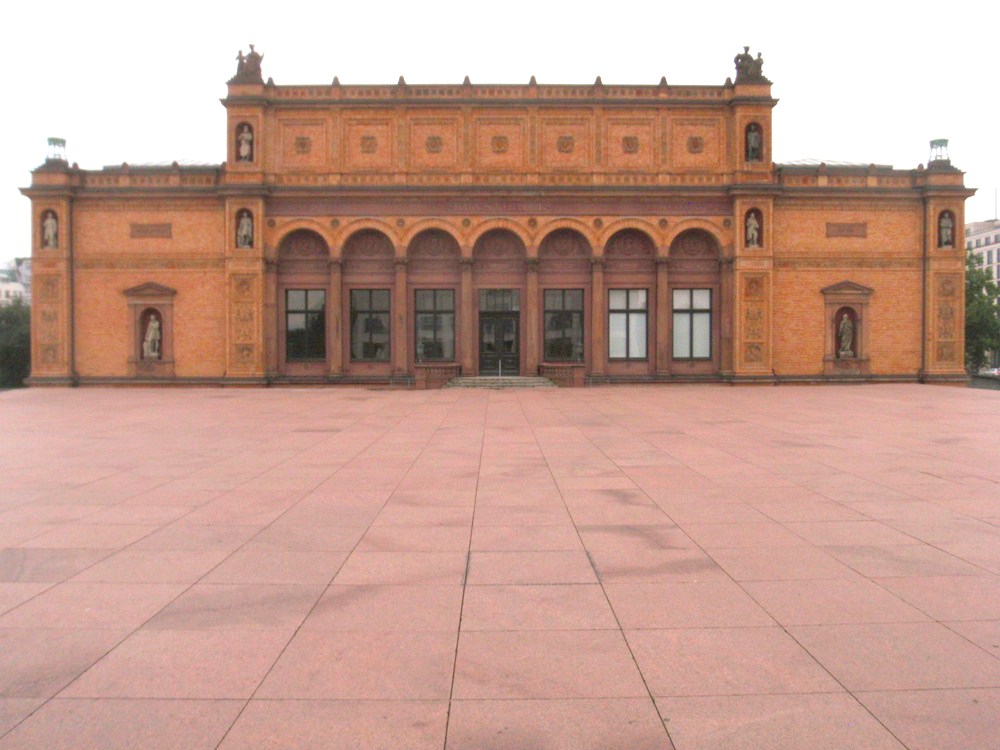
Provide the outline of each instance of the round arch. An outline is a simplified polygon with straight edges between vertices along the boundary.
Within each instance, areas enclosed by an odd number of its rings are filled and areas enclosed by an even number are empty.
[[[381,220],[372,218],[361,218],[350,222],[340,228],[335,237],[338,257],[343,258],[343,249],[355,235],[366,230],[372,230],[384,235],[393,246],[394,250],[402,246],[399,235],[390,224]]]
[[[325,237],[311,226],[294,228],[290,227],[282,236],[278,244],[278,254],[279,260],[306,258],[329,257],[330,253],[330,246]]]
[[[539,241],[537,251],[540,259],[544,251],[553,251],[557,254],[570,254],[576,257],[589,258],[594,255],[594,247],[591,243],[589,238],[577,229],[569,227],[560,227],[546,233]],[[580,248],[583,252],[576,252],[576,248]],[[560,246],[564,252],[559,252]]]
[[[453,224],[445,220],[431,218],[429,219],[422,219],[407,229],[400,237],[400,246],[408,251],[414,240],[419,235],[428,231],[437,230],[445,233],[451,236],[460,248],[462,244],[461,235]]]
[[[290,221],[273,230],[277,236],[277,240],[274,246],[279,249],[289,236],[297,232],[304,231],[317,235],[323,241],[327,248],[328,254],[332,254],[333,242],[327,227],[317,221],[309,219],[301,219],[297,218]]]
[[[656,239],[663,236],[663,232],[657,229],[655,225],[645,220],[632,218],[622,218],[614,221],[608,224],[602,231],[599,236],[600,247],[604,249],[613,236],[624,230],[631,229],[638,231],[646,235],[650,240],[655,248],[660,246]]]
[[[488,245],[492,244],[501,245],[500,237],[512,238],[514,242],[508,242],[509,246],[517,247],[518,253],[521,258],[527,258],[528,248],[519,234],[506,228],[496,228],[479,234],[472,246],[471,252],[474,258],[477,252],[482,252]]]
[[[524,247],[526,256],[533,244],[533,237],[527,232],[523,226],[514,221],[507,219],[494,219],[484,221],[476,226],[467,238],[467,246],[463,248],[463,253],[467,251],[471,255],[473,249],[482,237],[491,232],[505,230],[517,236]]]
[[[599,248],[603,246],[598,243],[598,237],[593,228],[582,220],[566,217],[550,220],[538,228],[536,235],[538,239],[537,247],[548,234],[560,229],[571,229],[581,234],[585,238],[592,248]]]
[[[680,236],[692,230],[700,230],[710,235],[719,248],[721,255],[726,247],[730,246],[732,242],[731,233],[723,233],[716,224],[703,219],[691,218],[682,221],[675,225],[669,227],[663,247],[669,255],[669,250]]]

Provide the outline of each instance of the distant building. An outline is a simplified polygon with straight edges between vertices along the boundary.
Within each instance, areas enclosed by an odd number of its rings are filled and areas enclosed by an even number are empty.
[[[983,267],[989,270],[994,281],[1000,279],[1000,220],[994,219],[966,224],[965,228],[966,248],[980,257]]]
[[[17,299],[24,303],[28,303],[26,289],[22,283],[13,279],[13,275],[0,271],[0,306],[13,304]]]
[[[518,84],[348,85],[277,85],[261,76],[261,54],[242,55],[225,97],[227,153],[223,165],[127,165],[87,171],[67,162],[60,139],[23,193],[31,199],[34,272],[32,384],[168,382],[193,384],[376,383],[432,387],[458,375],[546,375],[563,384],[699,381],[741,382],[964,381],[964,201],[973,194],[947,156],[947,141],[934,141],[927,168],[899,169],[877,164],[773,163],[771,82],[762,74],[763,59],[745,50],[735,58],[736,76],[722,85],[620,84]]]

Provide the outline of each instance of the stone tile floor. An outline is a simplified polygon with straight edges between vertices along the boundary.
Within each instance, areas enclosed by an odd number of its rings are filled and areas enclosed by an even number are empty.
[[[714,750],[749,748],[980,750],[1000,744],[1000,453],[994,433],[1000,392],[910,385],[854,387],[625,387],[561,390],[403,392],[356,389],[188,390],[26,390],[0,393],[0,748],[346,748]]]

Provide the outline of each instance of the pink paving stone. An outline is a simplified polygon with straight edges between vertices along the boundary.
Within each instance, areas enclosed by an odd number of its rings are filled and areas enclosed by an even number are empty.
[[[626,634],[633,653],[650,691],[656,697],[669,696],[759,694],[837,691],[839,687],[826,671],[782,629],[775,627],[742,627],[732,628],[653,630],[628,630]]]
[[[449,726],[447,750],[509,750],[513,748],[545,748],[549,750],[674,750],[651,701],[646,699],[513,700],[460,700],[453,703]]]
[[[60,697],[99,698],[249,699],[289,640],[289,633],[265,631],[191,631],[139,630],[119,645],[60,693]]]
[[[434,631],[453,632],[457,630],[463,602],[463,587],[459,585],[338,585],[329,587],[303,623],[302,631]]]
[[[845,750],[849,748],[868,750],[905,750],[903,745],[847,693],[835,692],[824,694],[800,694],[657,698],[657,707],[678,750],[804,750]],[[934,747],[953,748],[945,743]]]
[[[401,750],[439,750],[443,747],[447,720],[448,704],[446,700],[437,701],[281,700],[253,700],[247,706],[220,746],[220,750],[285,750],[289,748],[323,748],[327,750]]]
[[[256,694],[258,698],[279,699],[386,699],[390,700],[423,699],[448,699],[451,686],[456,633],[452,632],[392,632],[386,631],[329,633],[316,631],[301,631],[292,641],[272,669]]]
[[[136,750],[198,750],[216,747],[244,705],[243,701],[114,700],[55,699],[49,702],[29,718],[0,740],[2,750]]]
[[[600,630],[544,631],[462,632],[459,644],[453,696],[460,699],[545,698],[634,698],[648,695],[621,632]]]
[[[983,750],[997,745],[1000,722],[1000,688],[971,690],[930,690],[857,693],[858,700],[910,750]]]
[[[856,389],[636,387],[480,392],[374,392],[361,389],[217,390],[37,390],[0,393],[5,433],[0,445],[0,606],[0,735],[1,747],[216,747],[282,640],[293,640],[225,740],[229,746],[504,747],[503,737],[541,737],[550,747],[670,747],[648,696],[669,707],[677,748],[739,746],[740,737],[759,747],[883,747],[886,735],[843,687],[856,693],[881,722],[912,748],[941,747],[950,721],[954,747],[981,747],[982,727],[993,725],[1000,636],[993,583],[1000,572],[1000,464],[997,447],[982,439],[982,416],[1000,405],[993,392],[887,384]],[[239,702],[115,698],[161,688],[171,694],[240,695]],[[102,697],[43,701],[64,688],[100,691]],[[765,608],[789,626],[748,627]],[[917,612],[942,623],[889,621]],[[330,587],[338,559],[350,555]]]
[[[467,586],[462,612],[462,631],[497,630],[556,630],[619,629],[613,612],[601,587],[596,585],[543,585]]]

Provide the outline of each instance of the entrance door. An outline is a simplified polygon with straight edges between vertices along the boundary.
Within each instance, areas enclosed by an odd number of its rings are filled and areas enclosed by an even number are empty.
[[[480,375],[518,375],[520,370],[519,339],[519,312],[490,313],[480,312],[479,325],[479,350],[480,354],[479,371]]]

